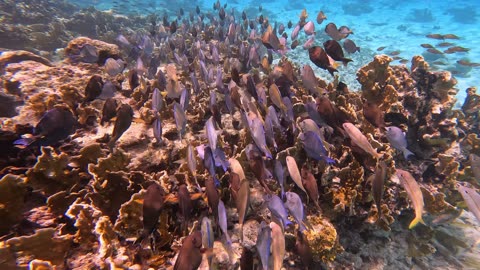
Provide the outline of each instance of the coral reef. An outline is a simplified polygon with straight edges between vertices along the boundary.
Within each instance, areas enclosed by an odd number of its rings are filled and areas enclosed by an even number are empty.
[[[410,67],[392,65],[394,58],[379,54],[355,73],[361,89],[350,89],[336,77],[330,82],[323,78],[312,78],[320,90],[312,95],[296,78],[302,78],[299,67],[285,56],[269,64],[269,51],[256,46],[243,31],[231,32],[223,21],[215,27],[193,21],[213,14],[174,21],[170,17],[130,19],[89,9],[80,10],[64,4],[54,7],[72,12],[65,20],[54,20],[37,14],[25,22],[35,33],[18,31],[18,43],[33,35],[42,50],[60,44],[65,48],[54,63],[32,52],[14,51],[0,55],[3,85],[7,93],[0,103],[19,102],[1,114],[1,152],[0,209],[0,261],[7,266],[37,269],[109,268],[168,268],[180,250],[188,250],[185,236],[193,234],[204,216],[218,221],[218,209],[208,207],[215,193],[225,206],[222,234],[217,230],[201,243],[189,243],[198,249],[207,242],[213,246],[213,265],[222,269],[234,269],[240,262],[239,250],[255,253],[260,222],[278,222],[275,205],[266,207],[267,193],[283,196],[279,190],[298,193],[306,218],[304,236],[316,263],[330,269],[351,268],[376,269],[390,264],[398,268],[412,268],[414,264],[459,266],[442,247],[478,261],[478,246],[472,246],[474,237],[463,237],[451,232],[459,229],[450,221],[457,219],[464,223],[464,232],[478,236],[478,226],[462,208],[461,197],[455,187],[460,182],[469,182],[476,188],[474,160],[467,164],[464,156],[480,153],[478,133],[478,96],[472,87],[461,109],[455,108],[456,80],[449,71],[432,71],[423,57],[413,56]],[[48,145],[23,145],[21,139],[40,137],[36,123],[52,108],[63,108],[75,115],[75,131]],[[420,187],[425,207],[425,223],[408,230],[412,215],[410,197],[398,180],[396,169],[408,170]],[[85,89],[91,77],[114,86],[111,96],[119,106],[133,112],[126,117],[115,107],[111,120],[100,121],[106,101],[99,86],[91,96]],[[299,224],[284,227],[286,255],[283,263],[295,270],[302,259],[293,249]],[[363,112],[365,102],[373,103],[384,115],[384,126],[374,126]],[[293,170],[286,170],[287,155],[291,157],[314,184],[300,187]],[[124,59],[126,70],[112,77],[102,65],[107,58]],[[7,22],[13,24],[15,12],[25,11],[25,6],[14,7],[11,0],[3,2]],[[405,143],[394,143],[385,131],[385,126],[397,126]],[[317,145],[306,144],[298,137],[309,128],[318,136]],[[76,61],[92,48],[99,54],[95,61]],[[347,5],[344,12],[370,12],[369,6]],[[151,200],[147,192],[157,186],[165,192]],[[309,154],[314,146],[330,159],[319,159]],[[346,122],[358,129],[359,134],[346,134]],[[122,32],[122,47],[109,43]],[[240,198],[240,182],[251,196]],[[134,32],[138,24],[144,24],[141,32],[130,33],[129,26]],[[41,0],[46,11],[53,7],[49,2]],[[385,164],[379,183],[377,168]],[[313,126],[301,124],[304,119],[312,119]],[[414,155],[401,155],[406,146]],[[231,243],[223,240],[225,232],[230,235]],[[233,158],[242,168],[233,169]],[[276,84],[278,91],[264,91]],[[371,146],[368,154],[360,144]]]

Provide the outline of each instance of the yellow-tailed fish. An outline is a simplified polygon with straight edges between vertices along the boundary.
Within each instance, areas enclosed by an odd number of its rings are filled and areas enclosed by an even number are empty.
[[[417,182],[409,172],[397,168],[396,173],[401,183],[407,192],[408,196],[412,202],[415,212],[415,217],[413,221],[409,225],[409,230],[416,226],[419,222],[425,224],[423,220],[422,216],[424,205],[423,195]]]
[[[372,146],[369,142],[365,135],[363,135],[361,131],[354,125],[348,122],[343,124],[343,127],[345,131],[348,135],[353,143],[357,145],[365,151],[370,154],[374,157],[378,159],[380,156]]]
[[[271,222],[270,224],[272,241],[271,250],[272,250],[273,266],[273,270],[281,270],[283,264],[283,260],[285,255],[285,237],[281,227],[277,224],[275,222]]]

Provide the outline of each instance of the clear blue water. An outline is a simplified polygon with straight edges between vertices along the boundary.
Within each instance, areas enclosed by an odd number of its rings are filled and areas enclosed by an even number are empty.
[[[463,102],[466,87],[479,85],[480,67],[471,67],[458,64],[457,61],[464,60],[476,63],[480,62],[480,1],[392,1],[388,0],[380,1],[349,1],[341,0],[332,2],[322,1],[270,1],[266,2],[250,1],[221,1],[222,5],[227,3],[227,12],[234,8],[238,15],[245,9],[249,16],[258,16],[262,14],[272,22],[287,24],[290,19],[295,25],[303,8],[310,14],[307,20],[315,21],[318,11],[323,10],[327,18],[321,25],[315,24],[317,34],[316,43],[321,44],[328,38],[324,33],[324,28],[327,23],[334,22],[337,26],[346,25],[355,33],[349,37],[362,49],[360,54],[356,54],[350,57],[355,61],[347,68],[340,67],[341,77],[352,89],[356,89],[355,71],[360,67],[369,62],[374,54],[382,54],[399,53],[393,64],[398,64],[401,59],[410,59],[415,55],[423,55],[429,62],[433,69],[451,71],[458,80],[457,88],[459,89],[458,101]],[[171,16],[176,16],[181,6],[187,13],[194,10],[197,5],[203,10],[211,10],[215,1],[160,1],[156,0],[138,1],[89,1],[71,1],[79,5],[88,6],[92,5],[101,10],[110,10],[123,14],[146,14],[155,13],[160,15],[166,12]],[[450,54],[433,54],[426,51],[420,44],[430,44],[442,52],[449,47],[438,47],[441,42],[450,42],[456,46],[467,47],[470,51]],[[301,64],[309,60],[306,51],[297,49],[287,55],[295,61]],[[455,34],[461,38],[458,40],[436,40],[425,36],[434,33],[445,34]],[[325,71],[318,70],[316,75],[329,78]],[[376,51],[380,47],[386,47],[381,51]],[[300,34],[300,41],[306,40]],[[263,11],[259,12],[259,3]],[[291,29],[287,29],[287,33],[291,33]]]

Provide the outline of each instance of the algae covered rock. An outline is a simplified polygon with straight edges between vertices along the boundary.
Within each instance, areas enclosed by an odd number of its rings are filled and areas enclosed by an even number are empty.
[[[12,226],[19,222],[22,218],[22,214],[24,209],[25,196],[27,193],[27,186],[23,178],[15,175],[8,174],[3,177],[0,181],[0,236],[8,233]]]
[[[313,230],[309,230],[305,231],[305,238],[308,244],[312,248],[313,260],[319,262],[327,262],[335,260],[337,254],[343,251],[343,249],[340,244],[337,232],[332,223],[331,223],[326,219],[321,217],[315,216],[308,216],[308,220],[313,227]]]

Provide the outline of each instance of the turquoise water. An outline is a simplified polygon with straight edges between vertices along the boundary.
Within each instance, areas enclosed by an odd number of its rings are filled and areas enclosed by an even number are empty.
[[[316,20],[317,13],[322,10],[328,18],[320,25],[316,24],[316,44],[320,44],[329,38],[324,34],[324,28],[327,23],[334,22],[337,26],[346,25],[355,33],[349,36],[361,49],[361,53],[350,57],[355,61],[347,68],[340,68],[341,78],[353,89],[358,87],[355,77],[355,70],[372,60],[370,56],[382,53],[395,55],[399,59],[392,62],[399,65],[401,58],[410,60],[413,55],[423,55],[434,69],[451,71],[458,80],[458,101],[463,103],[466,88],[479,85],[480,67],[471,67],[459,64],[456,61],[463,60],[475,63],[480,63],[480,1],[346,1],[342,0],[331,3],[324,1],[295,1],[269,1],[265,2],[251,1],[221,1],[222,5],[227,4],[227,11],[234,9],[238,20],[242,11],[246,10],[249,17],[263,15],[271,21],[286,24],[291,20],[295,25],[303,8],[306,9],[309,16],[307,20]],[[133,1],[102,1],[73,1],[77,4],[87,6],[92,5],[101,10],[111,10],[125,15],[150,13],[163,14],[167,12],[172,18],[178,13],[181,6],[187,13],[193,11],[197,5],[203,10],[211,10],[215,1]],[[437,45],[443,42],[449,42],[470,50],[451,54],[431,54],[420,44],[430,44],[442,52],[449,47],[442,47]],[[302,64],[308,62],[308,56],[305,50],[299,49],[288,53],[289,57]],[[461,38],[458,40],[439,40],[426,37],[427,34],[455,34]],[[316,70],[317,76],[326,77],[328,73],[321,70]],[[306,41],[305,37],[300,34],[300,41]],[[386,47],[381,51],[376,50],[381,47]],[[259,12],[259,3],[263,8]],[[289,35],[293,29],[287,29]]]

